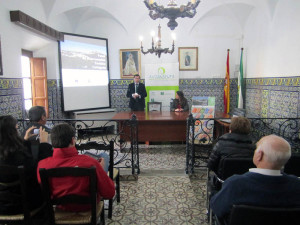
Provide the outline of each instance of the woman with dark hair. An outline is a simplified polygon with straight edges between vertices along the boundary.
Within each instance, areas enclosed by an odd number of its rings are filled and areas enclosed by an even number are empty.
[[[31,153],[30,144],[27,140],[37,134],[30,134],[35,127],[34,126],[28,129],[24,137],[24,141],[19,134],[17,128],[17,121],[13,116],[7,115],[9,116],[0,116],[0,165],[19,166],[24,166],[26,177],[26,183],[29,196],[30,202],[30,210],[36,209],[42,205],[43,200],[40,187],[37,181],[36,172],[37,165],[37,161],[52,155],[52,146],[47,143],[48,137],[48,133],[41,127],[39,130],[39,140],[40,140],[38,156],[37,160],[34,160]],[[22,201],[18,202],[0,202],[0,214],[16,214],[22,212]],[[8,187],[2,187],[0,190],[0,194],[11,193],[19,193],[21,189],[17,189]],[[0,182],[13,182],[14,178],[10,177],[6,177],[0,176]]]
[[[180,112],[184,111],[188,111],[189,109],[188,101],[187,100],[184,96],[184,95],[182,91],[178,91],[176,92],[176,96],[175,98],[171,104],[171,111]]]

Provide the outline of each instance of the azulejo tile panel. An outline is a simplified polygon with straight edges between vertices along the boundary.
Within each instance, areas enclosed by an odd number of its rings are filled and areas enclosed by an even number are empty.
[[[267,90],[263,90],[262,95],[261,113],[261,116],[265,118],[268,117],[268,110],[269,106],[268,108],[269,102],[269,92],[271,91]]]
[[[223,95],[224,79],[179,79],[179,88],[184,92],[185,96],[191,105],[191,100],[193,96],[216,96],[216,110],[223,111]],[[125,111],[129,110],[128,103],[130,102],[126,96],[127,89],[132,80],[125,79],[127,80],[111,80],[110,82],[111,94],[111,98],[112,108],[116,108],[117,111]],[[230,88],[231,94],[231,103],[230,107],[236,107],[237,101],[237,79],[231,79],[231,90]]]
[[[292,77],[288,78],[267,78],[245,79],[246,87],[246,96],[245,103],[247,112],[252,115],[264,117],[298,117],[300,112],[300,77]],[[2,78],[0,81],[0,103],[1,115],[7,114],[11,114],[18,118],[26,118],[23,102],[23,96],[22,79],[8,78]],[[179,87],[184,93],[190,103],[193,96],[216,96],[216,110],[223,111],[223,93],[224,79],[180,79],[179,83]],[[126,96],[127,88],[132,81],[131,79],[118,80],[110,80],[111,102],[112,108],[115,108],[119,111],[125,111],[129,110],[128,104],[129,100]],[[67,118],[67,115],[62,111],[61,98],[61,84],[60,80],[50,79],[48,83],[49,111],[50,118]],[[231,101],[230,105],[231,109],[237,106],[237,79],[230,79],[231,86],[230,90]]]
[[[299,97],[299,93],[295,92],[294,92],[293,92],[271,91],[270,96],[269,113],[268,117],[283,118],[296,118],[297,116],[297,105]]]
[[[19,119],[25,118],[25,112],[23,109],[23,94],[22,83],[22,79],[11,79],[3,78],[5,79],[0,79],[0,115],[11,115]]]
[[[47,81],[48,89],[48,96],[49,114],[49,118],[52,119],[60,119],[65,118],[62,109],[61,94],[62,88],[61,90],[60,80],[59,80],[52,79]]]
[[[296,87],[300,87],[300,77],[286,77],[282,78],[278,77],[276,78],[256,78],[246,79],[246,84],[249,85],[253,85],[258,86],[256,85],[269,86],[285,86],[292,87],[290,86]]]
[[[224,109],[223,101],[224,89],[224,79],[181,79],[180,82],[179,88],[184,92],[185,96],[190,103],[191,103],[192,97],[195,96],[213,96],[215,97],[216,105],[216,110],[221,111],[225,110]],[[236,107],[237,105],[237,79],[231,79],[230,82],[230,107],[231,109]]]
[[[278,118],[294,118],[299,116],[300,110],[299,99],[300,101],[300,77],[286,77],[284,78],[266,78],[246,79],[246,107],[247,113],[261,117]]]
[[[246,89],[246,99],[245,103],[246,107],[245,107],[248,114],[250,114],[256,117],[258,117],[260,116],[261,108],[261,99],[262,97],[261,90],[253,89]]]
[[[0,96],[0,111],[1,111],[0,115],[11,115],[18,119],[22,119],[23,117],[23,112],[22,107],[23,103],[22,99],[22,95],[8,95],[4,96]]]

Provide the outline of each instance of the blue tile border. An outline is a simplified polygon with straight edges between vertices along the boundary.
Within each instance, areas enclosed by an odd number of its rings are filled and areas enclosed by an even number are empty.
[[[300,77],[287,77],[283,78],[257,78],[245,79],[246,89],[246,96],[245,101],[246,109],[250,114],[262,117],[296,117],[300,116]],[[19,118],[26,118],[23,102],[22,78],[0,78],[0,115],[11,114]],[[179,87],[184,93],[190,103],[193,96],[216,96],[216,110],[223,111],[223,91],[224,79],[218,78],[216,79],[179,79]],[[128,99],[126,96],[127,87],[132,81],[132,79],[110,79],[111,107],[119,111],[125,111],[129,110],[128,105]],[[68,115],[62,111],[61,100],[61,84],[60,80],[50,79],[48,81],[49,115],[51,119],[58,118],[66,118]],[[230,79],[231,86],[230,91],[231,102],[230,105],[231,110],[237,106],[237,79]]]

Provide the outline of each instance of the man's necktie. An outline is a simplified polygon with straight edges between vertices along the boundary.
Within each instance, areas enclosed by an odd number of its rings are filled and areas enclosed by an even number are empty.
[[[135,84],[135,93],[137,93],[138,85],[139,84]]]

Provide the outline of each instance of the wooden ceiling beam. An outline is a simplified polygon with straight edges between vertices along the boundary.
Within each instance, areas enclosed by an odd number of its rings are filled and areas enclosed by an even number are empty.
[[[10,16],[11,22],[15,22],[16,24],[21,26],[34,32],[56,41],[64,41],[64,34],[52,28],[41,22],[26,14],[19,10],[15,10],[17,11],[10,11]]]

